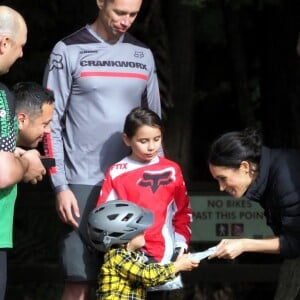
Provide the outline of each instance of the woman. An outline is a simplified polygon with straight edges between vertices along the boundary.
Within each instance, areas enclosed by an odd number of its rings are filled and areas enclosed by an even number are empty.
[[[263,208],[267,223],[272,229],[274,233],[273,237],[262,239],[250,239],[246,238],[236,239],[224,239],[217,246],[217,250],[211,257],[234,259],[244,252],[258,252],[276,254],[280,254],[283,258],[292,259],[293,268],[300,259],[294,260],[300,256],[300,152],[292,149],[271,149],[263,145],[261,135],[255,130],[247,129],[241,132],[230,132],[223,135],[213,142],[210,150],[208,162],[211,174],[219,183],[220,190],[228,193],[237,199],[244,197],[250,200],[258,202]],[[294,299],[299,291],[291,286],[290,290],[291,296],[286,295],[286,288],[288,283],[284,283],[285,287],[285,294],[282,299]],[[276,299],[280,299],[278,289]],[[288,259],[287,263],[292,261]]]

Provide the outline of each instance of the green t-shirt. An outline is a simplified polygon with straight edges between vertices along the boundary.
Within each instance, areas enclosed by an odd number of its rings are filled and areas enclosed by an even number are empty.
[[[14,185],[9,188],[0,190],[0,244],[0,248],[12,248],[13,243],[12,239],[13,239],[12,229],[13,231],[13,225],[14,207],[17,194],[17,185]]]
[[[16,147],[17,121],[16,122],[14,100],[12,95],[7,87],[0,82],[0,151],[10,152],[14,152]],[[12,185],[11,187],[4,189],[0,190],[0,248],[12,248],[12,238],[14,207],[17,194],[17,185]]]

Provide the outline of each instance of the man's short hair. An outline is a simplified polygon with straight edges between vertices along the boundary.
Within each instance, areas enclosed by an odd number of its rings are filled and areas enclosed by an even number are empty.
[[[42,112],[42,106],[45,104],[50,104],[54,103],[54,97],[53,92],[39,84],[35,82],[19,82],[13,86],[13,92],[15,99],[15,109],[17,113],[23,111],[30,115],[38,114]]]

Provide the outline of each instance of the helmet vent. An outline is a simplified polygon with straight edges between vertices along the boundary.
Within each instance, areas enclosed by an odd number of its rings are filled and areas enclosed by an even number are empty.
[[[111,214],[106,217],[110,220],[115,220],[118,216],[118,214]]]
[[[100,245],[102,243],[100,241],[93,239],[92,242],[97,245]]]
[[[128,213],[127,215],[122,218],[122,221],[126,221],[125,222],[131,219],[133,215],[132,213]]]
[[[122,236],[123,234],[124,233],[114,232],[109,234],[111,235],[109,236],[113,237],[117,237],[115,238]]]
[[[128,204],[126,203],[118,203],[114,205],[117,207],[128,207]]]
[[[100,207],[95,209],[95,213],[101,212],[104,208],[100,206]]]

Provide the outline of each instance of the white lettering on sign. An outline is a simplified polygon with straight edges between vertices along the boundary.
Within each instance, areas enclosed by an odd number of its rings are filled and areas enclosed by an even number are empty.
[[[223,238],[250,237],[262,238],[272,236],[273,234],[270,228],[266,224],[263,210],[257,203],[249,201],[245,199],[234,199],[230,196],[208,195],[203,196],[193,195],[190,198],[193,215],[192,230],[192,241],[218,241]]]

